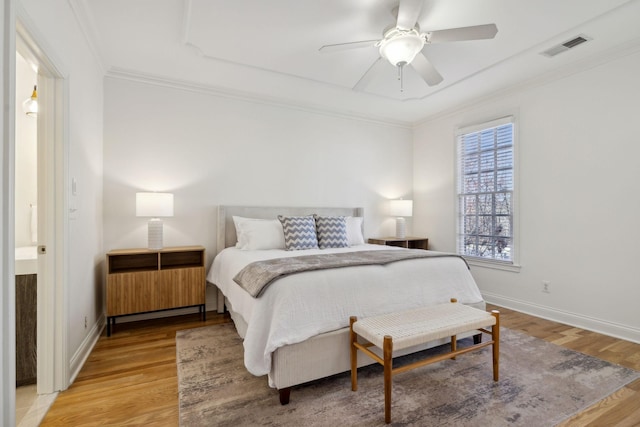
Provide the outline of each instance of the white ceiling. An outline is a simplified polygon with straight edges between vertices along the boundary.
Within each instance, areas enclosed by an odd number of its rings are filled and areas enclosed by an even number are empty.
[[[396,21],[391,13],[399,0],[71,0],[85,23],[84,27],[108,74],[181,83],[242,97],[407,124],[411,124],[447,110],[540,77],[575,69],[640,45],[640,0],[425,0],[418,22],[422,31],[495,23],[499,29],[495,39],[434,44],[427,47],[428,58],[445,79],[438,86],[429,87],[410,69],[405,70],[404,93],[400,90],[396,68],[382,61],[375,76],[363,92],[351,89],[379,56],[375,47],[321,54],[318,50],[322,45],[381,38],[383,29]],[[580,34],[584,34],[594,39],[552,59],[539,53]]]

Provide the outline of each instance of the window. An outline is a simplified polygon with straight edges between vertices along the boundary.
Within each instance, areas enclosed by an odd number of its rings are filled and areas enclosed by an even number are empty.
[[[458,204],[457,243],[458,253],[471,259],[495,261],[506,264],[514,264],[515,253],[514,248],[514,127],[513,116],[478,125],[459,129],[457,137],[458,153],[457,200]]]

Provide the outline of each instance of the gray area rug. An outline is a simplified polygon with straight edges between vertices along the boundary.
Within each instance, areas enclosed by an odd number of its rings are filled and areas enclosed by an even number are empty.
[[[492,381],[491,347],[393,376],[392,426],[552,426],[602,399],[640,376],[638,372],[507,329],[501,328],[500,381]],[[349,372],[292,388],[290,405],[280,405],[277,391],[268,387],[267,378],[251,376],[244,367],[242,342],[232,323],[181,331],[177,333],[177,365],[179,384],[180,425],[184,427],[209,426],[359,426],[384,425],[384,400],[382,367],[377,364],[358,369],[358,392],[351,392]],[[415,355],[394,359],[394,367],[415,360]],[[448,350],[447,345],[426,351],[433,354]],[[470,338],[462,341],[460,346],[469,345]]]

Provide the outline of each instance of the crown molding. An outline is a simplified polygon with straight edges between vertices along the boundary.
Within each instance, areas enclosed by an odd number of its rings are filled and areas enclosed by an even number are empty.
[[[115,67],[110,67],[104,77],[136,82],[180,90],[206,94],[218,97],[232,99],[259,104],[307,112],[322,115],[405,129],[413,129],[412,122],[394,120],[348,111],[340,111],[309,103],[302,103],[278,97],[257,94],[183,80]]]
[[[74,17],[101,72],[104,75],[107,69],[106,62],[101,53],[102,51],[97,32],[95,31],[96,25],[94,18],[86,4],[86,0],[68,0],[68,3],[73,13]]]
[[[487,103],[493,101],[539,87],[600,66],[619,59],[635,54],[640,53],[640,37],[621,44],[616,47],[603,53],[596,54],[542,74],[481,97],[417,121],[413,125],[413,129],[432,121],[441,119],[452,116]]]

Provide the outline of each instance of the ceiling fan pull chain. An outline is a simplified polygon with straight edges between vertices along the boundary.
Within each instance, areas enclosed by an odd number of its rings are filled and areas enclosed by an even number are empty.
[[[400,63],[398,66],[398,78],[400,81],[400,92],[403,92],[403,75],[404,63]]]

